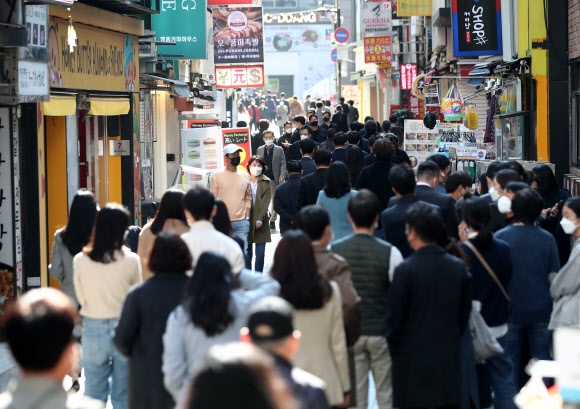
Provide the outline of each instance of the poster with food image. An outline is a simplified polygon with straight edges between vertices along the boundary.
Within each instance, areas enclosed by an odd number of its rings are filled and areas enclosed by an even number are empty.
[[[209,188],[209,181],[210,171],[205,169],[198,168],[185,165],[180,166],[181,173],[181,177],[177,184],[171,187],[180,189],[186,191],[192,188],[199,186]]]
[[[264,46],[265,52],[306,52],[331,50],[332,46],[332,36],[333,30],[331,24],[303,24],[273,25],[269,24],[264,26]]]
[[[221,137],[221,127],[212,127],[181,129],[182,149],[182,162],[184,165],[207,170],[213,172],[222,169],[224,166],[219,158],[221,158],[223,150],[223,141]]]
[[[242,150],[240,153],[240,163],[238,166],[239,170],[247,172],[247,164],[251,156],[251,140],[249,128],[226,128],[222,130],[223,142],[224,146],[230,144],[236,144]],[[222,158],[223,166],[225,166],[225,160],[226,159]]]
[[[262,7],[218,7],[212,9],[213,23],[214,47],[214,64],[231,64],[264,62],[263,30],[262,19]]]
[[[438,140],[439,132],[437,128],[431,130],[425,127],[422,120],[405,120],[404,129],[404,139],[403,148],[410,157],[414,170],[416,170],[419,164],[425,161],[426,158],[439,151],[439,142]]]

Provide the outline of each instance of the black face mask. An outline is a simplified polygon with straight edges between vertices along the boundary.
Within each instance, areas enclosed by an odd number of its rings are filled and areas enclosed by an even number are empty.
[[[230,162],[231,164],[232,165],[237,167],[240,163],[240,158],[239,156],[237,157],[231,158]]]
[[[310,122],[310,125],[313,126],[318,126],[318,121],[314,121]]]
[[[330,120],[330,118],[326,117],[322,118],[324,119],[324,122],[329,122]]]

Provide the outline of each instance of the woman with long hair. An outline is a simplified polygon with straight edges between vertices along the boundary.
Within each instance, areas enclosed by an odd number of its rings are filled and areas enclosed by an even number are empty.
[[[249,112],[244,104],[240,102],[238,105],[237,116],[237,120],[238,122],[242,121],[246,123],[246,124],[250,124],[251,119],[250,116]]]
[[[60,289],[74,300],[78,306],[78,302],[73,283],[73,257],[82,251],[83,247],[87,245],[92,235],[95,218],[98,207],[92,192],[80,190],[76,192],[71,205],[69,217],[66,227],[55,232],[50,264],[49,271],[54,278],[60,282]]]
[[[126,295],[132,286],[142,281],[141,264],[138,256],[123,245],[124,237],[130,222],[129,212],[120,204],[108,204],[97,213],[93,241],[79,254],[73,259],[74,273],[74,286],[81,308],[80,313],[83,318],[82,346],[83,366],[86,378],[85,387],[85,394],[92,398],[107,402],[109,392],[114,409],[127,409],[127,386],[128,374],[127,359],[113,346],[113,337]],[[113,379],[109,390],[109,377]]]
[[[220,232],[231,238],[239,244],[244,252],[244,244],[243,240],[237,237],[234,233],[231,224],[231,222],[227,208],[224,202],[220,199],[215,199],[214,204],[216,208],[215,214],[212,218],[212,223],[215,229]]]
[[[141,259],[143,278],[148,279],[154,274],[149,270],[148,263],[152,248],[156,237],[160,232],[165,231],[174,232],[180,236],[190,230],[186,220],[184,211],[183,202],[184,193],[176,189],[169,189],[164,194],[162,198],[157,212],[152,222],[145,225],[139,236],[137,253]]]
[[[255,155],[250,158],[247,167],[250,177],[250,182],[252,193],[252,203],[250,217],[250,230],[248,236],[248,246],[246,254],[246,268],[252,269],[252,261],[254,253],[253,247],[255,246],[255,271],[263,272],[266,243],[271,242],[271,237],[269,225],[269,220],[268,209],[271,199],[271,194],[270,179],[262,173],[266,170],[266,162],[261,156]]]
[[[347,349],[343,323],[341,298],[338,285],[333,281],[329,281],[319,274],[312,246],[307,235],[298,229],[286,233],[280,241],[274,255],[274,261],[271,274],[281,285],[280,296],[292,304],[296,311],[295,318],[297,326],[301,332],[301,340],[300,347],[294,358],[296,366],[313,374],[325,381],[327,387],[326,392],[330,405],[348,405],[351,387],[348,369]]]
[[[133,288],[126,297],[120,319],[115,331],[114,342],[119,351],[129,359],[129,381],[128,400],[130,408],[149,409],[172,409],[175,405],[174,401],[163,385],[162,361],[163,347],[162,338],[169,314],[179,303],[184,293],[187,277],[186,272],[192,268],[192,258],[189,249],[183,240],[175,233],[162,231],[156,236],[149,260],[149,269],[154,273],[150,279]]]
[[[347,208],[350,197],[357,194],[357,191],[351,189],[351,182],[349,170],[343,162],[338,161],[331,164],[328,170],[326,185],[319,193],[316,204],[328,211],[335,241],[339,239],[353,233],[353,229],[348,219],[348,213]]]
[[[247,311],[254,301],[265,296],[278,294],[280,287],[276,281],[269,277],[243,270],[235,277],[232,271],[229,262],[219,254],[205,251],[199,258],[193,275],[187,283],[185,299],[169,316],[163,339],[164,348],[162,369],[164,376],[164,385],[176,402],[182,401],[187,395],[181,396],[189,383],[201,369],[202,359],[211,346],[239,340],[239,330],[247,324]]]
[[[346,159],[345,163],[348,169],[350,176],[351,183],[351,187],[354,188],[359,175],[361,170],[366,166],[363,152],[361,148],[357,146],[352,146],[347,149]]]
[[[505,342],[504,337],[508,331],[508,319],[510,304],[507,294],[507,290],[512,274],[512,267],[510,247],[506,242],[496,239],[488,228],[491,215],[488,201],[482,198],[472,198],[465,201],[463,209],[463,220],[459,227],[459,234],[462,241],[460,247],[468,258],[473,286],[473,299],[481,303],[481,315],[500,343]],[[487,359],[484,364],[490,375],[489,381],[482,376],[478,381],[480,385],[479,390],[485,393],[485,397],[491,396],[490,387],[493,392],[494,406],[499,409],[516,409],[513,399],[517,390],[512,374],[513,368],[512,362],[507,352],[500,354]],[[490,272],[482,261],[483,259],[492,272]],[[490,406],[490,401],[484,407]]]

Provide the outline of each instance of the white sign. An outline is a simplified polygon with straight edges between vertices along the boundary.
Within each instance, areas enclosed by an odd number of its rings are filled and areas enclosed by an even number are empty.
[[[12,203],[13,187],[12,173],[11,126],[10,108],[0,108],[0,260],[5,264],[11,267],[15,267],[14,262],[14,233],[12,221],[14,217]]]
[[[131,156],[132,154],[130,147],[130,140],[109,140],[109,156]]]
[[[181,129],[182,154],[182,163],[188,166],[200,169],[204,169],[212,172],[220,170],[224,167],[223,152],[223,139],[220,127],[208,127],[204,128]]]
[[[49,95],[48,66],[47,62],[40,62],[22,61],[18,61],[18,74],[19,96],[36,96],[40,97]]]
[[[363,37],[384,36],[392,36],[392,14],[391,1],[390,1],[376,2],[367,2],[361,4],[361,32]]]
[[[324,51],[331,51],[332,36],[333,32],[332,25],[328,24],[293,24],[291,25],[264,25],[264,48],[265,52],[301,52]]]
[[[340,61],[344,61],[348,60],[348,46],[341,45],[337,45],[337,60]]]
[[[416,169],[418,165],[426,160],[426,158],[439,151],[439,141],[437,140],[439,133],[437,129],[431,130],[425,127],[422,120],[405,120],[404,129],[404,142],[402,148],[409,156],[413,168]]]
[[[559,328],[554,333],[554,353],[556,362],[559,364],[560,372],[556,379],[562,397],[565,402],[580,402],[580,329],[574,328]]]

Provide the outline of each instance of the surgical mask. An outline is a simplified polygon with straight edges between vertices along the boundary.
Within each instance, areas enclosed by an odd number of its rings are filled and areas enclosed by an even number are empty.
[[[262,171],[262,167],[250,167],[250,173],[255,176],[257,176],[261,175]]]
[[[272,146],[274,142],[273,140],[268,140],[264,141],[266,146]]]
[[[501,196],[498,201],[497,204],[499,212],[503,214],[506,214],[511,212],[511,199],[505,196]]]
[[[237,157],[231,158],[231,165],[236,166],[238,166],[240,163],[241,158],[239,156]]]
[[[318,126],[318,121],[312,121],[311,123],[310,121],[310,125],[314,127],[317,126]]]
[[[565,233],[570,235],[574,233],[578,226],[575,221],[570,220],[566,218],[561,218],[563,219],[559,222],[564,232]]]
[[[286,134],[290,134],[292,133],[292,129],[290,128],[286,129],[285,128],[285,132]]]
[[[497,190],[493,187],[492,187],[490,188],[489,189],[489,193],[492,200],[493,201],[495,202],[499,200],[500,196],[500,195]]]
[[[306,135],[302,135],[301,133],[300,138],[302,140],[306,139],[310,136]]]

